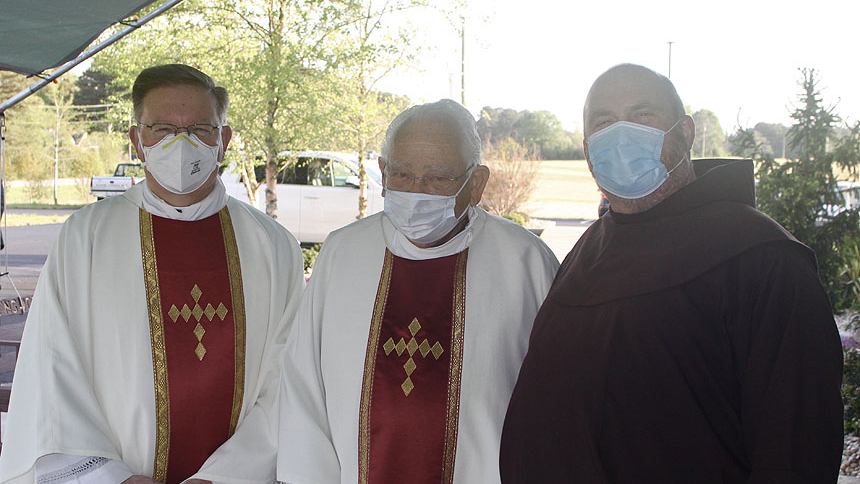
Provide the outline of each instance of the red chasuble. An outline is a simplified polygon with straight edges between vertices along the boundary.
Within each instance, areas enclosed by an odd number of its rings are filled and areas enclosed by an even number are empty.
[[[229,213],[226,207],[217,214],[198,221],[180,221],[157,217],[140,210],[141,241],[151,333],[156,404],[156,446],[153,479],[170,484],[178,483],[194,474],[211,454],[232,435],[236,427],[244,391],[244,337],[245,333],[244,302],[237,248]]]
[[[373,314],[366,357],[360,409],[359,434],[359,483],[452,483],[456,447],[464,330],[466,265],[468,250],[448,257],[418,261],[395,257],[387,249]]]

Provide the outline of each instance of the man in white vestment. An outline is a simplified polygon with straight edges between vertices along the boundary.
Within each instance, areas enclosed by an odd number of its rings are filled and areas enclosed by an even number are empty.
[[[280,225],[250,206],[227,196],[217,171],[232,134],[226,123],[227,92],[201,71],[178,63],[148,68],[137,77],[132,92],[136,122],[128,132],[146,171],[146,180],[121,195],[82,208],[65,222],[42,270],[26,325],[14,380],[5,440],[0,458],[0,482],[53,484],[68,483],[271,483],[275,479],[277,411],[281,359],[286,336],[301,297],[303,267],[297,242]]]
[[[281,403],[277,480],[292,484],[365,483],[499,483],[498,453],[505,411],[526,349],[532,323],[559,265],[555,256],[540,239],[520,226],[477,208],[491,171],[480,163],[480,144],[474,119],[466,109],[449,99],[410,108],[399,115],[388,128],[380,162],[385,190],[384,211],[332,232],[323,246],[286,345]]]

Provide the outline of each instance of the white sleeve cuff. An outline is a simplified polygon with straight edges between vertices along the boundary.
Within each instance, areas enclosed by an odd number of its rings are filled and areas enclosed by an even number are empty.
[[[85,457],[62,454],[49,454],[39,458],[35,465],[36,478],[37,484],[117,484],[121,483],[133,475],[123,462],[102,457],[91,456]]]

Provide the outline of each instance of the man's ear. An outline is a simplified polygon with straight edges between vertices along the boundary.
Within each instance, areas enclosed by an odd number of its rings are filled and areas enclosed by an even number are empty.
[[[696,132],[694,119],[689,115],[684,115],[681,121],[681,125],[682,131],[684,135],[685,144],[684,151],[690,151],[692,147],[695,140],[695,132]]]
[[[481,201],[483,192],[485,189],[490,176],[490,169],[485,165],[478,165],[474,171],[470,178],[471,188],[470,201],[470,205],[477,206]]]
[[[219,156],[218,162],[222,162],[226,154],[226,150],[232,138],[232,130],[230,126],[224,125],[221,129],[221,135],[220,133],[222,144],[222,150]]]
[[[138,158],[141,162],[145,162],[144,155],[139,148],[140,145],[139,140],[139,131],[136,126],[129,127],[128,135],[134,149],[137,154]]]
[[[583,149],[585,158],[590,171],[593,173],[592,165],[589,158],[589,154],[588,143],[586,138],[583,138]]]
[[[385,169],[384,169],[386,165],[385,160],[382,156],[378,156],[378,163],[379,169],[382,175],[382,189],[381,196],[385,197],[386,176]]]

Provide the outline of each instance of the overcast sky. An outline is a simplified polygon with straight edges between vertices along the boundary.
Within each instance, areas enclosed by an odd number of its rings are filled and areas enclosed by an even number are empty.
[[[477,115],[483,106],[552,111],[569,131],[580,129],[583,100],[593,80],[610,66],[625,62],[640,63],[665,75],[669,74],[669,44],[672,40],[671,78],[684,102],[695,110],[704,108],[716,112],[725,132],[733,132],[738,120],[746,127],[761,121],[790,124],[789,109],[799,93],[799,66],[817,69],[823,98],[844,118],[854,122],[860,119],[860,7],[852,0],[780,1],[767,0],[673,1],[468,0],[472,15],[485,17],[466,24],[466,106]],[[381,86],[386,90],[408,95],[417,103],[447,97],[460,100],[460,40],[457,33],[444,19],[422,14],[420,40],[433,48],[423,56],[420,73],[390,76]]]

